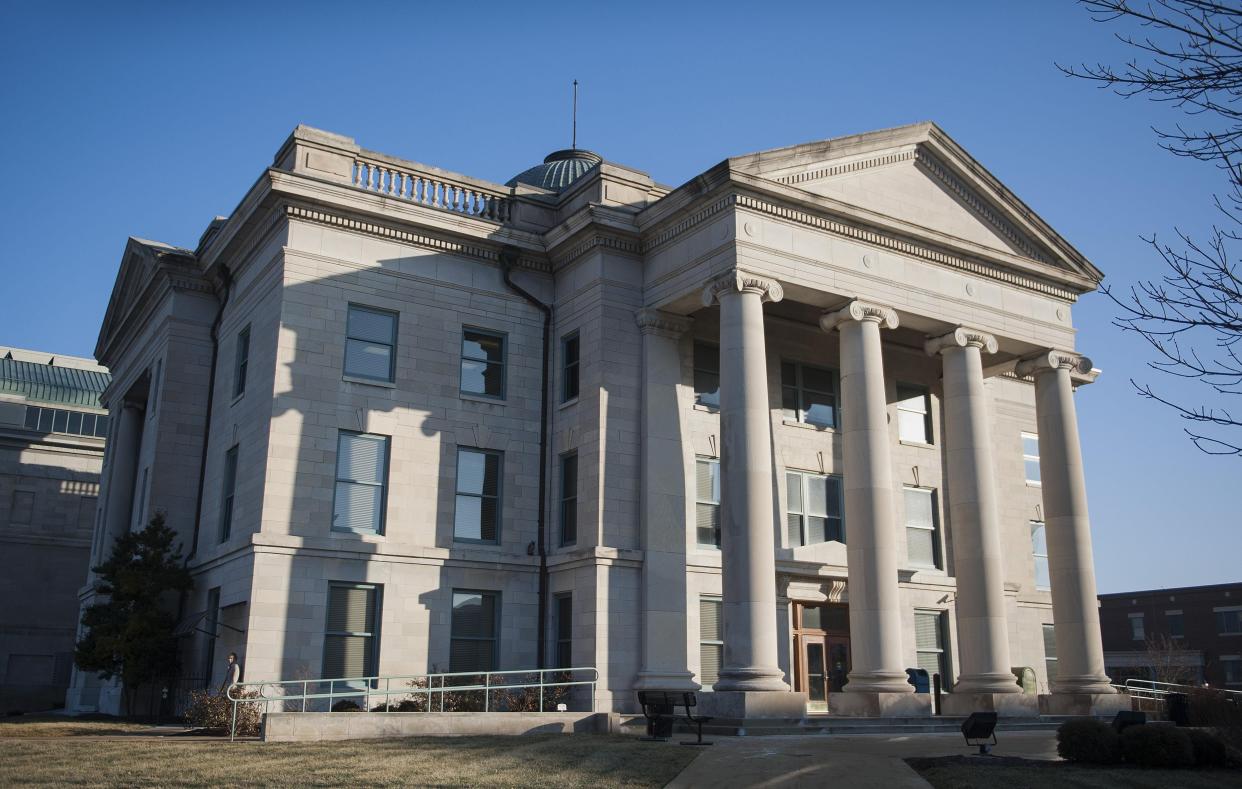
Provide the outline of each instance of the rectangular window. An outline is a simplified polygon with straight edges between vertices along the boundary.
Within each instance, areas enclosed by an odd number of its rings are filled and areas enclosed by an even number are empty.
[[[941,568],[941,557],[936,500],[936,492],[931,489],[905,487],[903,491],[907,545],[908,564],[913,567]]]
[[[219,537],[219,542],[223,542],[230,538],[234,506],[239,445],[235,445],[226,452],[222,480],[222,492]]]
[[[52,432],[59,433],[67,433],[68,412],[60,409],[55,409],[54,411]]]
[[[1022,433],[1021,437],[1026,483],[1039,486],[1041,479],[1039,461],[1039,451],[1038,438],[1035,434]]]
[[[573,332],[562,339],[562,402],[568,402],[579,397],[580,390],[580,341],[578,332]]]
[[[33,519],[33,511],[35,496],[34,491],[14,490],[10,514],[10,522],[14,524],[31,524]]]
[[[572,657],[572,647],[573,631],[572,614],[573,610],[571,593],[555,595],[556,627],[556,668],[569,668],[573,666]]]
[[[1213,608],[1217,624],[1217,631],[1219,635],[1233,635],[1242,634],[1242,607],[1229,607],[1225,608]]]
[[[499,593],[467,590],[454,590],[452,600],[451,640],[450,647],[450,672],[485,672],[495,670],[498,663],[496,650],[499,612]]]
[[[204,679],[205,687],[210,688],[214,685],[213,681],[216,670],[215,659],[215,650],[219,618],[220,588],[216,587],[208,590],[207,595],[205,623],[204,656],[204,667],[202,675]]]
[[[348,305],[344,374],[349,377],[388,382],[395,382],[395,349],[397,334],[398,315],[392,312],[352,304]]]
[[[502,399],[505,397],[506,336],[502,334],[478,329],[464,328],[462,342],[460,388],[461,392]]]
[[[911,385],[897,384],[897,403],[899,438],[903,441],[928,444],[932,443],[932,428],[929,390],[925,387]]]
[[[945,645],[945,631],[944,612],[934,611],[915,611],[916,640],[916,656],[917,666],[926,670],[930,681],[931,675],[940,674],[942,687],[947,688],[950,684],[949,670]]]
[[[322,674],[323,678],[362,678],[377,675],[378,639],[380,616],[380,587],[372,584],[330,583]]]
[[[1035,579],[1035,590],[1046,591],[1051,589],[1050,576],[1050,571],[1046,539],[1046,531],[1044,522],[1032,521],[1029,524],[1032,543],[1032,551],[1034,559]]]
[[[458,449],[454,530],[454,540],[493,543],[499,543],[500,505],[500,490],[503,453],[462,447]]]
[[[700,602],[700,667],[698,679],[704,690],[710,690],[719,677],[719,672],[723,663],[723,620],[722,601],[718,598],[701,597]]]
[[[836,373],[831,370],[790,362],[781,362],[782,407],[785,418],[823,427],[836,427]]]
[[[1045,659],[1046,674],[1049,685],[1057,679],[1057,652],[1056,645],[1055,628],[1053,624],[1043,624],[1042,628]]]
[[[698,546],[720,548],[720,485],[719,460],[698,457],[696,461],[696,539]]]
[[[360,533],[383,533],[389,447],[389,438],[385,436],[357,433],[343,430],[338,433],[333,530]]]
[[[841,478],[804,472],[787,471],[787,527],[790,547],[833,541],[846,542],[843,515]]]
[[[1183,612],[1180,610],[1168,610],[1165,613],[1169,636],[1172,638],[1184,638],[1184,625]]]
[[[1133,640],[1145,640],[1144,615],[1141,613],[1132,613],[1128,615]]]
[[[245,392],[251,331],[249,324],[239,332],[236,340],[235,355],[233,397],[238,398]]]
[[[578,455],[574,453],[561,457],[561,498],[560,505],[561,545],[570,545],[576,543]]]
[[[701,405],[718,408],[720,403],[719,394],[720,375],[719,370],[720,355],[718,346],[705,342],[695,341],[693,348],[693,384],[696,402]]]
[[[1227,688],[1232,689],[1242,687],[1242,656],[1234,655],[1221,655],[1220,662],[1224,678],[1224,682]]]

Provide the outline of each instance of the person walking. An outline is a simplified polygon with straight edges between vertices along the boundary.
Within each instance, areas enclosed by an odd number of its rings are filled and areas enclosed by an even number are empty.
[[[240,683],[242,676],[241,666],[235,652],[230,652],[227,657],[227,666],[224,678],[219,689],[220,694],[226,694],[229,688]]]

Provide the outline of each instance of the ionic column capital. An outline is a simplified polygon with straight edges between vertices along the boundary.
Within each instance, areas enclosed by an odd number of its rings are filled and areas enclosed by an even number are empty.
[[[676,339],[689,330],[693,323],[693,319],[675,315],[651,308],[643,308],[636,311],[635,315],[636,323],[643,335],[651,334],[672,339]]]
[[[844,306],[834,311],[828,311],[822,314],[819,321],[820,328],[826,332],[830,332],[837,328],[841,323],[852,321],[878,323],[881,328],[896,329],[900,322],[895,311],[888,307],[870,302],[854,299]]]
[[[1020,377],[1035,376],[1040,373],[1062,369],[1069,371],[1071,379],[1075,384],[1092,383],[1098,376],[1098,371],[1094,371],[1092,361],[1086,356],[1072,352],[1055,349],[1050,349],[1032,357],[1022,360],[1015,366],[1015,374]]]
[[[927,340],[924,346],[925,351],[928,355],[935,356],[950,348],[958,348],[975,347],[989,354],[996,353],[998,349],[998,343],[994,336],[983,331],[963,326],[959,326],[946,334]]]
[[[780,302],[784,297],[783,287],[776,280],[741,270],[733,270],[709,282],[702,294],[702,302],[704,306],[711,306],[719,301],[721,296],[731,292],[742,293],[758,293],[763,301]]]

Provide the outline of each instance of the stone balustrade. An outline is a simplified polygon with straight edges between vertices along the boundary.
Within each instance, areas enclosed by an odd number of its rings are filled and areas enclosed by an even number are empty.
[[[501,194],[429,174],[400,168],[379,161],[355,157],[350,180],[355,187],[387,196],[410,201],[417,204],[478,218],[499,222],[509,221],[511,214],[510,200]]]

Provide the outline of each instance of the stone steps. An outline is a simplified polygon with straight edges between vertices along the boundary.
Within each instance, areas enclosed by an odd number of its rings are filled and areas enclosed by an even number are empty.
[[[733,719],[716,719],[702,727],[704,735],[725,736],[756,736],[801,735],[819,736],[871,734],[896,736],[914,734],[941,733],[958,733],[966,717],[940,716],[925,718],[856,718],[825,716],[808,716],[803,718],[785,718],[737,720]],[[1053,731],[1070,716],[1041,716],[1037,718],[1000,718],[996,732]],[[694,733],[694,728],[680,720],[675,729],[679,734]]]

